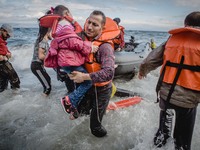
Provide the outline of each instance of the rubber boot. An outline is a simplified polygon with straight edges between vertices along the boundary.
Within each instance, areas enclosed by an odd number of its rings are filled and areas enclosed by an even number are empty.
[[[167,141],[167,140],[171,135],[173,129],[172,128],[172,123],[174,115],[173,111],[171,109],[167,109],[169,110],[163,111],[161,109],[160,114],[160,123],[159,128],[156,134],[155,133],[154,141],[154,145],[157,147],[161,147],[165,145]]]
[[[91,133],[95,136],[98,137],[103,137],[107,135],[107,132],[105,128],[101,125],[100,127],[97,127],[93,129],[91,129]]]

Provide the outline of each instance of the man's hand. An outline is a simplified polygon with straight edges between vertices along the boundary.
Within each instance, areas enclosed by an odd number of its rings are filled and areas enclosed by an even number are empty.
[[[120,48],[118,48],[114,51],[118,51],[118,52],[123,50],[119,47]]]
[[[73,71],[72,73],[68,75],[70,79],[74,81],[76,83],[81,83],[85,81],[83,80],[91,80],[90,76],[89,75],[89,74],[76,71]]]
[[[139,71],[138,76],[138,77],[140,80],[144,78],[146,76],[143,76]]]
[[[4,56],[2,55],[0,55],[0,61],[3,61],[4,60]]]
[[[7,53],[6,56],[8,59],[11,58],[11,53]]]

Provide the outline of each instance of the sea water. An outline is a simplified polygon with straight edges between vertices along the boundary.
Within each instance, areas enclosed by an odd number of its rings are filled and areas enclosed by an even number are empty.
[[[96,138],[90,133],[88,116],[81,117],[73,121],[69,120],[69,115],[63,112],[60,103],[60,98],[66,94],[67,90],[63,83],[57,80],[56,73],[51,69],[47,68],[47,71],[51,77],[52,83],[52,91],[49,97],[42,96],[43,87],[42,86],[36,77],[31,73],[30,67],[33,51],[33,46],[37,36],[38,29],[34,28],[18,28],[14,30],[14,37],[8,40],[8,46],[13,56],[11,60],[10,60],[17,72],[21,81],[21,89],[15,93],[9,88],[0,94],[0,150],[7,150],[76,150],[129,150],[157,150],[153,146],[153,139],[154,135],[157,130],[159,122],[159,109],[158,104],[155,103],[156,99],[155,89],[159,74],[159,67],[157,70],[153,71],[143,80],[139,80],[136,75],[132,80],[115,79],[114,82],[117,87],[130,90],[140,94],[143,99],[141,103],[127,108],[109,112],[104,116],[102,124],[104,125],[108,132],[107,136],[103,138]],[[134,35],[136,42],[149,42],[152,37],[158,45],[166,41],[169,36],[167,32],[137,31],[128,30],[130,31],[126,31],[125,39],[128,43],[129,37]],[[200,122],[199,107],[198,110],[194,131],[192,145],[192,150],[199,150],[200,144],[199,140],[200,138]],[[169,138],[169,142],[162,149],[167,150],[173,150],[173,140]],[[115,97],[110,101],[115,101],[120,100],[120,97]]]

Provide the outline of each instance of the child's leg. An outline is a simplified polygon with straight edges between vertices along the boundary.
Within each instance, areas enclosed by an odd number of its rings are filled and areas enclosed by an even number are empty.
[[[80,83],[80,86],[71,93],[69,94],[69,98],[71,102],[73,107],[77,108],[78,103],[80,102],[82,98],[88,90],[92,85],[92,81],[88,80],[83,81],[85,82]],[[84,67],[80,66],[76,67],[73,67],[73,71],[79,71],[84,73],[88,73],[87,72]]]
[[[79,84],[78,88],[77,88],[67,96],[64,98],[69,100],[70,106],[69,104],[67,108],[67,104],[64,105],[62,100],[61,103],[62,101],[62,106],[64,106],[66,112],[67,112],[66,109],[70,107],[70,111],[69,109],[70,115],[70,119],[73,120],[77,118],[78,118],[79,114],[78,109],[77,111],[77,107],[78,103],[82,100],[82,98],[87,91],[92,85],[92,82],[89,80],[87,80]],[[73,71],[79,71],[84,73],[88,72],[81,66],[77,66],[79,67],[73,66],[69,67],[64,67],[62,68],[65,72],[69,74]]]
[[[32,62],[31,67],[31,69],[33,73],[38,79],[42,85],[44,89],[43,93],[46,95],[49,95],[51,91],[51,79],[49,75],[48,75],[46,71],[43,67],[41,63],[36,62]]]
[[[69,93],[73,92],[76,86],[76,85],[73,80],[70,79],[67,74],[70,74],[71,72],[71,67],[62,67],[63,72],[62,73],[58,67],[57,73],[60,78],[62,78],[62,83],[64,80],[65,84],[65,85],[67,88],[68,93]]]

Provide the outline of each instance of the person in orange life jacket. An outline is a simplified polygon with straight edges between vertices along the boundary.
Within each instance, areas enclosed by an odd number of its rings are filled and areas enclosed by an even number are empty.
[[[70,74],[74,71],[78,71],[86,73],[88,72],[85,69],[82,65],[88,60],[88,57],[90,53],[94,53],[98,50],[98,46],[93,45],[92,42],[88,41],[84,41],[75,33],[75,29],[68,18],[72,18],[72,16],[68,8],[65,7],[61,12],[62,12],[64,18],[59,21],[54,35],[55,35],[53,41],[51,42],[50,51],[52,47],[52,49],[56,49],[58,53],[57,56],[58,60],[58,64],[65,73]],[[77,108],[78,102],[79,104],[82,99],[82,98],[87,91],[92,85],[92,81],[88,80],[83,82],[72,92],[68,94],[70,95],[64,97],[61,99],[61,103],[63,107],[65,112],[70,113],[70,117],[68,117],[72,120],[78,118],[78,113]],[[60,5],[59,7],[63,7],[65,6]],[[55,11],[57,8],[56,6]]]
[[[51,39],[50,29],[45,27],[39,26],[39,30],[38,37],[34,45],[34,49],[33,56],[31,64],[31,70],[33,73],[38,79],[42,85],[43,87],[43,92],[44,96],[48,96],[50,94],[51,90],[51,79],[50,77],[46,71],[44,67],[44,59],[49,49],[49,47],[48,40],[52,40]]]
[[[158,95],[159,105],[161,109],[160,114],[160,121],[159,128],[154,138],[154,146],[161,147],[166,144],[167,140],[173,132],[173,137],[175,141],[175,149],[180,150],[191,150],[191,145],[192,137],[195,121],[197,106],[200,101],[200,60],[199,62],[200,56],[198,55],[200,52],[200,12],[192,12],[186,16],[184,23],[185,27],[168,31],[171,35],[168,40],[157,48],[152,51],[145,60],[141,64],[138,77],[141,79],[147,75],[151,71],[162,65],[162,69],[156,90]],[[173,129],[172,121],[175,115],[175,125]]]
[[[54,71],[56,71],[57,75],[57,80],[58,80],[65,83],[66,89],[67,87],[67,92],[70,93],[74,91],[75,87],[75,85],[73,81],[69,79],[68,75],[60,68],[62,67],[53,67]],[[63,11],[67,9],[68,10],[65,6],[61,5],[56,6],[55,8],[51,7],[50,10],[47,11],[46,15],[54,15],[52,14],[60,15],[61,17],[65,16],[63,17],[67,16],[67,13],[64,13],[63,15]],[[74,25],[77,31],[82,30],[81,26],[75,21],[71,20],[73,25],[73,27]],[[48,55],[47,55],[44,60],[44,65],[47,65],[45,64],[50,62],[46,62],[46,57],[48,57]],[[52,28],[51,31],[55,33],[55,28]],[[43,24],[41,24],[41,20],[40,20],[41,18],[39,19],[40,23],[40,25],[43,26]],[[47,67],[49,67],[48,64]]]
[[[111,80],[113,79],[114,75],[114,63],[115,65],[114,58],[114,50],[110,43],[104,42],[106,43],[102,43],[99,47],[99,49],[97,52],[94,56],[96,60],[96,61],[100,66],[99,70],[95,72],[88,73],[84,73],[76,71],[72,72],[71,76],[69,77],[77,83],[81,83],[88,80],[91,80],[93,84],[97,84],[92,86],[83,99],[83,101],[87,101],[86,102],[90,101],[92,104],[91,103],[90,126],[91,132],[94,136],[98,137],[102,137],[106,135],[107,133],[106,129],[105,129],[101,123],[105,112],[109,102],[111,96],[112,88]],[[85,24],[85,29],[83,33],[82,31],[82,36],[89,40],[89,41],[93,41],[97,40],[98,42],[98,39],[101,35],[102,31],[104,28],[106,20],[106,18],[103,12],[96,10],[90,14]],[[102,85],[98,85],[101,84],[102,82]]]
[[[124,27],[120,25],[119,24],[121,20],[119,19],[121,18],[114,18],[113,20],[116,22],[119,27],[121,31],[119,36],[113,40],[114,44],[114,48],[116,51],[120,51],[124,48],[125,44],[124,39]]]
[[[62,17],[67,17],[68,21],[70,21],[74,28],[76,33],[80,33],[82,31],[82,27],[78,24],[78,22],[74,20],[74,19],[70,17],[71,15],[68,8],[62,5],[57,5],[55,8],[51,7],[51,10],[52,14],[56,14],[61,16]],[[61,68],[62,67],[57,67],[59,68],[54,68],[57,72],[57,76],[58,80],[62,81],[63,82],[64,80],[65,84],[65,85],[68,91],[68,94],[74,91],[79,85],[80,84],[75,84],[72,79],[71,81],[70,78],[69,78],[67,73],[64,72]]]
[[[2,24],[2,25],[0,29],[0,92],[2,92],[6,89],[8,85],[8,81],[9,81],[11,85],[11,89],[16,89],[20,88],[20,80],[15,70],[12,65],[9,61],[9,58],[11,58],[11,53],[8,49],[6,40],[12,36],[13,36],[13,29],[11,25],[7,24]]]

